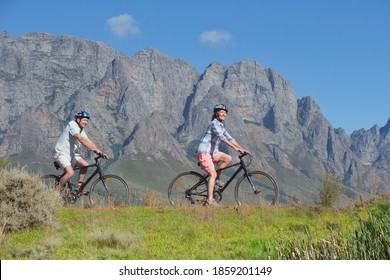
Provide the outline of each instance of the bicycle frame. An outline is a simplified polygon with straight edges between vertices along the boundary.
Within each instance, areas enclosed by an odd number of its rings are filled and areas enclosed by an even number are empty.
[[[254,188],[253,184],[248,175],[248,171],[247,167],[243,161],[243,157],[250,154],[243,154],[239,156],[240,162],[235,163],[223,168],[220,168],[216,170],[217,172],[220,171],[232,168],[233,167],[240,166],[235,172],[229,179],[222,188],[218,189],[221,194],[229,185],[239,173],[243,170],[244,170],[244,173],[247,177],[253,189],[255,189]],[[207,181],[207,179],[209,176],[208,174],[205,178]],[[197,186],[198,185],[193,186],[196,188]]]
[[[78,191],[81,192],[82,192],[89,182],[94,178],[96,174],[99,174],[99,178],[102,179],[104,178],[103,177],[103,176],[99,161],[98,160],[103,157],[101,156],[99,156],[94,158],[95,162],[94,164],[91,164],[87,166],[81,167],[76,167],[72,169],[75,170],[79,170],[84,168],[95,167],[97,167],[96,168],[90,176],[83,182]],[[59,177],[61,178],[66,174],[64,173]],[[103,180],[102,180],[105,188],[106,188],[106,186]]]

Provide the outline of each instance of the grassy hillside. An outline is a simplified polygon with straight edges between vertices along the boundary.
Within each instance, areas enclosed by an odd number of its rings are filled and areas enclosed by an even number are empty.
[[[368,246],[364,241],[358,241],[366,230],[364,239],[375,238],[370,243],[370,247],[383,240],[385,249],[381,258],[390,259],[389,238],[389,215],[390,203],[386,201],[369,206],[364,206],[348,210],[336,210],[305,207],[267,208],[230,207],[214,208],[181,209],[169,207],[129,207],[117,209],[95,209],[63,208],[59,214],[59,224],[54,227],[41,227],[1,236],[0,259],[7,259],[186,259],[282,259],[303,258],[320,259],[335,258],[339,259],[372,258],[375,256],[353,255],[353,250],[373,250],[373,248],[355,248],[360,245]],[[376,222],[383,237],[372,236],[366,226]],[[378,217],[388,219],[378,222]],[[352,250],[348,245],[355,246]]]
[[[121,208],[99,208],[63,207],[63,201],[54,190],[48,190],[37,173],[32,174],[22,169],[7,167],[7,160],[0,162],[0,259],[154,259],[158,260],[171,259],[251,259],[390,259],[390,196],[383,195],[370,202],[350,202],[349,207],[339,208],[327,208],[316,206],[282,206],[267,208],[254,208],[247,206],[224,206],[217,208],[176,208],[167,206],[159,201],[152,201],[155,197],[153,192],[147,192],[148,200],[143,201],[143,206],[129,206]]]

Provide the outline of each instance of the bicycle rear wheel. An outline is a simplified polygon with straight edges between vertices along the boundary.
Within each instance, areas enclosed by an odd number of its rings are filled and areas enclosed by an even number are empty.
[[[235,199],[238,205],[249,205],[258,207],[259,206],[269,206],[277,204],[279,193],[279,189],[276,182],[272,176],[262,171],[249,171],[248,176],[244,175],[240,178],[235,187]]]
[[[168,198],[171,205],[176,206],[180,206],[203,205],[203,204],[207,198],[207,180],[200,174],[196,172],[190,171],[188,172],[184,172],[175,177],[170,184],[168,190]]]
[[[48,174],[50,175],[44,175],[42,178],[42,180],[45,185],[49,190],[53,190],[57,189],[59,183],[60,177],[56,175],[52,174]]]
[[[51,190],[56,191],[60,180],[60,177],[56,175],[52,174],[48,174],[50,175],[45,175],[42,177],[43,183],[47,186],[48,190]],[[62,197],[66,204],[70,204],[74,203],[75,199],[76,198],[72,197],[69,186],[69,182],[67,182],[63,187],[61,191],[60,196]]]
[[[90,203],[95,206],[99,206],[103,207],[112,206],[118,207],[119,206],[125,206],[129,204],[129,199],[130,193],[129,188],[126,182],[120,177],[116,175],[107,174],[100,178],[95,181],[92,186],[89,195]]]

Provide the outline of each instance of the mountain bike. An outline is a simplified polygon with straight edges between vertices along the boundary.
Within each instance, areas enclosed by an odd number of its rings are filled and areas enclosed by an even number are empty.
[[[74,204],[83,196],[89,196],[89,201],[92,206],[123,206],[128,205],[130,193],[128,186],[124,179],[116,175],[108,174],[103,174],[99,160],[101,158],[103,158],[103,154],[101,154],[94,158],[95,163],[87,166],[88,168],[95,167],[95,169],[91,175],[84,181],[78,189],[77,189],[75,185],[69,181],[65,184],[61,191],[61,196],[64,200],[66,204]],[[57,189],[59,181],[66,173],[59,175],[50,174],[43,176],[43,180],[48,188]],[[98,176],[92,184],[89,190],[85,189],[95,176]],[[74,170],[80,169],[83,167],[75,167]],[[60,167],[55,164],[57,169]]]
[[[279,190],[278,185],[272,176],[263,171],[250,171],[248,168],[252,160],[252,156],[248,153],[244,153],[238,156],[239,162],[217,170],[224,170],[238,166],[237,170],[223,186],[214,186],[213,198],[219,203],[222,199],[222,194],[241,171],[243,171],[243,175],[238,180],[235,186],[234,194],[235,200],[238,205],[264,206],[274,205],[278,202]],[[203,205],[207,198],[208,181],[209,175],[203,175],[194,171],[188,171],[180,174],[175,177],[170,184],[168,190],[168,198],[171,205],[178,206]]]

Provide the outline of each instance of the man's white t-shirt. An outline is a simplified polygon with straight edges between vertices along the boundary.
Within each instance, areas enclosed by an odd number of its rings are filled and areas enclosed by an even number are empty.
[[[71,161],[73,157],[79,154],[78,150],[81,145],[81,143],[74,137],[73,136],[78,133],[81,133],[81,136],[85,138],[89,138],[88,137],[84,130],[82,130],[74,120],[69,122],[63,131],[58,140],[55,147],[55,153],[57,154],[59,153],[64,155],[69,159],[67,160]]]

